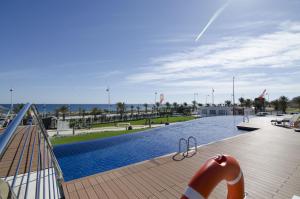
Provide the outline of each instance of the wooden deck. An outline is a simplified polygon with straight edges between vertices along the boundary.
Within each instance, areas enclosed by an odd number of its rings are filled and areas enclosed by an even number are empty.
[[[180,198],[186,187],[188,182],[204,161],[217,154],[230,154],[237,158],[243,171],[245,179],[245,189],[248,194],[247,198],[258,198],[275,199],[290,198],[294,195],[300,195],[300,134],[292,130],[270,125],[267,118],[259,118],[251,121],[250,125],[261,128],[258,130],[228,139],[199,147],[198,153],[194,156],[180,161],[176,161],[172,160],[172,155],[161,157],[151,160],[106,172],[93,175],[64,183],[63,186],[66,199],[87,198],[106,198],[119,199],[127,198],[131,199],[136,198]],[[209,198],[226,198],[226,185],[223,181],[214,191]]]
[[[0,161],[0,177],[5,177],[14,175],[16,170],[21,153],[24,144],[26,139],[25,140],[28,131],[29,133],[27,143],[25,146],[24,151],[23,157],[21,162],[18,174],[23,174],[27,172],[28,172],[30,163],[30,157],[33,145],[34,138],[35,134],[37,137],[37,130],[36,126],[28,127],[30,126],[21,126],[17,128],[17,132],[12,141],[9,145],[1,160]],[[31,170],[32,172],[37,170],[38,150],[38,143],[36,140],[34,151],[34,155],[32,163],[32,166]],[[48,160],[46,157],[45,163],[46,161],[45,168],[48,168]],[[43,141],[40,146],[42,150],[44,146]],[[41,154],[41,157],[43,157],[43,154]]]

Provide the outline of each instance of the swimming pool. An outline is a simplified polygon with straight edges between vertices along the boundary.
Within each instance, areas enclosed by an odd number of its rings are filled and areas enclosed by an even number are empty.
[[[171,125],[165,127],[150,129],[142,132],[131,134],[126,134],[119,136],[108,138],[72,144],[60,145],[54,147],[54,152],[62,169],[65,181],[71,180],[124,166],[171,153],[178,150],[178,142],[180,138],[188,138],[189,136],[193,136],[197,139],[198,145],[204,144],[230,137],[243,133],[243,131],[237,130],[236,125],[242,121],[243,117],[241,116],[219,116],[215,117],[208,117]]]

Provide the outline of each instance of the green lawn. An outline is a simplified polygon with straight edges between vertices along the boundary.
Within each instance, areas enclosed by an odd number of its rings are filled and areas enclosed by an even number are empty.
[[[129,131],[124,130],[118,131],[111,131],[94,133],[90,133],[77,135],[73,136],[55,137],[51,138],[51,143],[54,145],[72,143],[97,139],[115,136],[119,135],[132,133],[139,132],[144,130],[146,129],[134,129]],[[190,120],[195,119],[193,116],[180,116],[176,117],[169,117],[168,119],[165,117],[152,119],[153,124],[162,124],[167,122],[171,123],[176,122],[181,122]],[[127,121],[132,125],[145,125],[146,121],[145,119],[140,119],[142,120]],[[106,123],[104,124],[99,124],[93,125],[93,128],[98,127],[102,127],[113,126],[116,124],[112,123]]]
[[[51,142],[53,146],[54,145],[64,144],[77,142],[86,141],[90,140],[103,138],[115,136],[124,134],[128,134],[137,132],[145,130],[146,129],[134,129],[129,131],[124,130],[120,131],[113,131],[101,132],[82,134],[73,136],[55,137],[51,138]]]
[[[294,108],[288,107],[286,111],[287,113],[296,112],[300,112],[300,109],[296,108]]]
[[[174,116],[172,117],[168,117],[170,118],[165,117],[157,118],[151,120],[152,122],[152,124],[163,124],[167,122],[172,123],[176,122],[180,122],[187,121],[195,119],[195,117],[191,116]],[[146,119],[141,119],[139,120],[127,121],[123,121],[130,123],[132,125],[146,125]],[[115,126],[115,123],[104,123],[102,124],[94,124],[93,123],[92,128],[101,127]]]

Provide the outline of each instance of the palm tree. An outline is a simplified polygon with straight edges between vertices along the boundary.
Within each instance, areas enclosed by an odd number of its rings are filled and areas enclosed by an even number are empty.
[[[241,107],[245,106],[245,100],[242,96],[240,99],[239,97],[240,106],[243,106]]]
[[[178,112],[178,106],[177,102],[174,102],[173,104],[173,108],[175,112]]]
[[[171,104],[168,102],[166,102],[166,111],[169,112],[171,107]]]
[[[99,111],[96,107],[92,109],[91,113],[94,117],[94,120],[98,119],[97,118],[97,116],[99,112]]]
[[[131,119],[133,115],[134,106],[132,105],[130,106],[131,112]]]
[[[188,105],[185,101],[183,104],[184,107],[187,107]]]
[[[252,100],[250,99],[246,99],[245,102],[245,106],[249,108],[250,108],[252,104]]]
[[[145,111],[146,115],[148,111],[148,104],[146,103],[144,103]]]
[[[67,112],[68,114],[68,106],[64,105],[59,108],[59,112],[61,112],[63,117],[63,121],[65,121],[65,116]]]
[[[24,106],[24,104],[22,103],[20,104],[15,104],[13,107],[13,112],[17,114]]]
[[[156,105],[157,113],[159,112],[159,108],[160,104],[161,103],[157,102],[154,104]]]
[[[86,110],[84,109],[82,109],[82,118],[84,118],[86,113]]]
[[[193,111],[195,111],[197,107],[197,103],[194,99],[192,102]]]
[[[279,99],[279,106],[282,112],[285,113],[286,113],[286,111],[288,103],[288,98],[285,96],[281,96]]]
[[[300,110],[300,96],[296,97],[295,96],[292,100],[292,102],[296,104],[297,105],[299,110]]]
[[[279,100],[277,99],[272,101],[271,102],[272,107],[273,106],[275,111],[278,111],[279,109]]]
[[[225,103],[226,106],[231,106],[231,101],[230,100],[226,100]]]
[[[55,109],[55,115],[58,120],[59,118],[59,109]]]
[[[119,113],[121,117],[122,119],[123,117],[123,115],[125,111],[125,103],[123,102],[124,103],[120,102],[119,102],[116,104],[117,108],[117,113]]]

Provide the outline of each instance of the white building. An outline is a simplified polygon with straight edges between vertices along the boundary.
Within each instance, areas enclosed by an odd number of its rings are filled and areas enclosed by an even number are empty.
[[[198,111],[199,112],[197,113],[203,117],[215,116],[226,115],[232,115],[233,113],[233,107],[223,106],[201,106],[203,107],[199,107]]]
[[[203,117],[216,116],[229,115],[233,115],[233,107],[231,106],[203,106],[198,108],[198,114],[202,116]],[[238,115],[252,115],[254,114],[254,110],[251,108],[235,107],[235,114]]]

